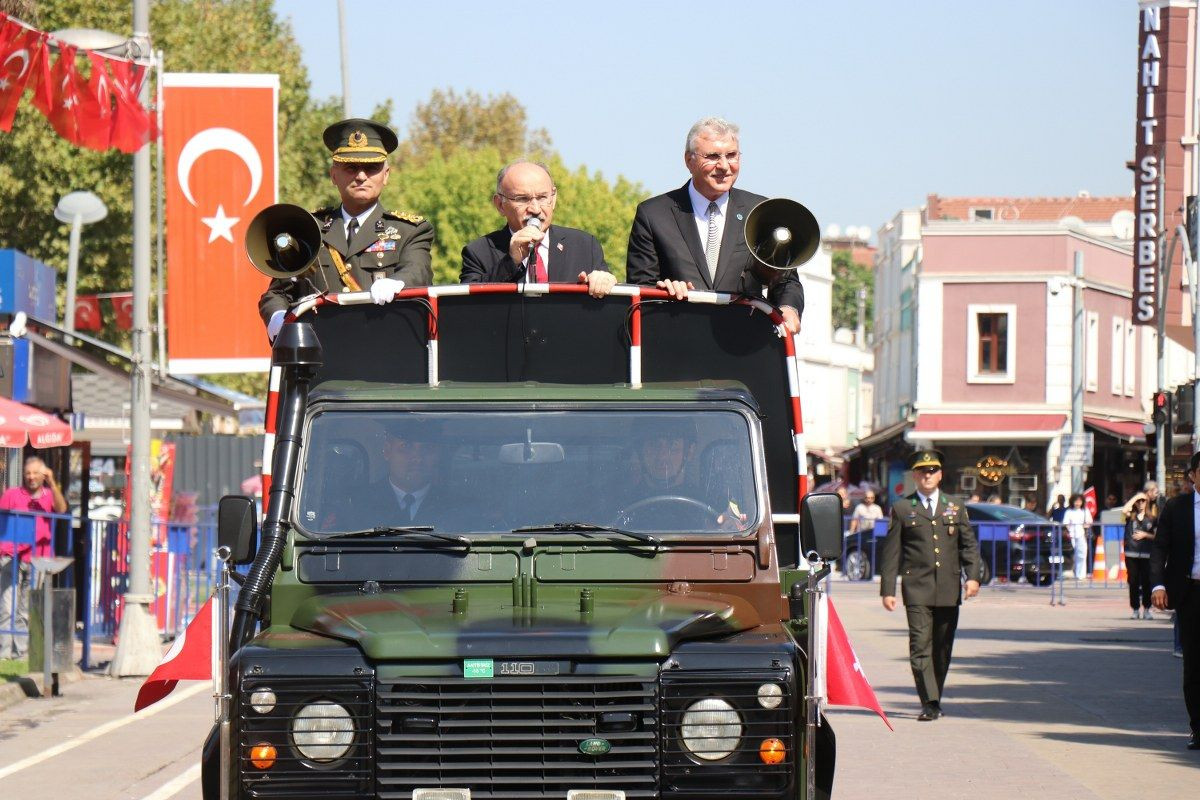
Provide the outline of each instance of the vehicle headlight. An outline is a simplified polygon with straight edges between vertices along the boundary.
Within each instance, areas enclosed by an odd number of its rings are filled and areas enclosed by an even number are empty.
[[[760,706],[765,709],[772,710],[777,708],[782,704],[783,698],[783,690],[778,684],[772,683],[764,683],[757,688],[757,699]]]
[[[681,730],[682,742],[686,749],[698,758],[711,761],[721,760],[732,754],[738,745],[743,729],[740,716],[728,702],[719,698],[712,697],[699,700],[691,704],[683,714]]]
[[[337,703],[323,701],[308,704],[301,708],[292,719],[292,739],[297,749],[305,758],[320,762],[330,762],[343,757],[351,747],[355,734],[353,722],[347,709]]]
[[[252,693],[250,699],[250,705],[258,714],[269,714],[274,710],[277,702],[277,698],[274,692],[270,689],[259,689]]]

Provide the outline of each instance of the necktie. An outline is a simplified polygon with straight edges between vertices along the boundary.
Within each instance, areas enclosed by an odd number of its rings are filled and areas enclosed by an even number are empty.
[[[406,523],[411,521],[412,517],[412,509],[414,498],[413,494],[404,493],[401,498],[399,504],[401,515],[401,520]]]
[[[719,212],[718,204],[714,201],[709,203],[707,210],[708,220],[708,231],[705,251],[710,280],[715,282],[715,275],[719,256],[720,244],[717,220]]]
[[[359,223],[356,217],[350,220],[347,227],[347,235],[348,251],[352,252],[349,244],[353,239],[359,228]]]
[[[925,503],[927,509],[931,515],[934,513],[934,505],[932,497],[927,497]]]
[[[535,247],[534,251],[536,255],[534,281],[540,283],[548,282],[548,275],[547,268],[540,252],[540,247]]]

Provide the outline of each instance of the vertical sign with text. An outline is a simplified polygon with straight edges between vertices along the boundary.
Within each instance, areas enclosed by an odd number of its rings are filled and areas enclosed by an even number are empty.
[[[244,232],[255,213],[277,201],[277,106],[279,82],[277,75],[168,73],[163,76],[163,140],[165,167],[167,246],[167,295],[166,304],[169,368],[175,374],[264,371],[269,367],[269,346],[257,309],[257,298],[266,287],[267,279],[251,267],[244,253]]]

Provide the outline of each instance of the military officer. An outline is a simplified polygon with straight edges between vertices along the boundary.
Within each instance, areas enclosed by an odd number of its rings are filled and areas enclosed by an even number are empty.
[[[340,206],[318,209],[312,213],[322,228],[323,245],[318,254],[319,263],[303,275],[273,280],[259,301],[259,310],[273,340],[287,310],[301,298],[314,293],[370,291],[374,303],[387,303],[405,286],[428,286],[432,279],[430,248],[435,234],[430,223],[418,214],[383,210],[378,200],[389,179],[388,155],[397,147],[397,135],[384,125],[365,119],[346,119],[327,127],[322,138],[333,157],[329,175],[341,198]]]
[[[916,452],[909,460],[917,490],[893,504],[887,536],[883,542],[880,563],[882,604],[886,610],[893,611],[897,604],[895,588],[898,575],[902,576],[902,589],[909,631],[910,663],[922,709],[918,720],[931,721],[943,716],[940,701],[949,666],[964,588],[961,577],[966,573],[965,596],[969,598],[978,594],[980,559],[977,540],[962,503],[940,492],[943,456],[940,451],[929,449]]]

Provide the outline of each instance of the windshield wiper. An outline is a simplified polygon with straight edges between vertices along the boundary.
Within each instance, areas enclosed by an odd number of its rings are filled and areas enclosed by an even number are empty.
[[[662,540],[655,536],[642,532],[615,527],[583,522],[557,522],[538,525],[525,526],[512,529],[511,533],[558,532],[577,532],[582,533],[605,532],[618,534],[650,544],[657,548],[662,545]]]
[[[460,535],[435,532],[433,526],[379,526],[369,529],[356,531],[342,532],[321,537],[320,542],[324,542],[335,539],[352,538],[393,537],[401,537],[411,535],[422,536],[451,543],[470,550],[472,543],[468,537]]]

